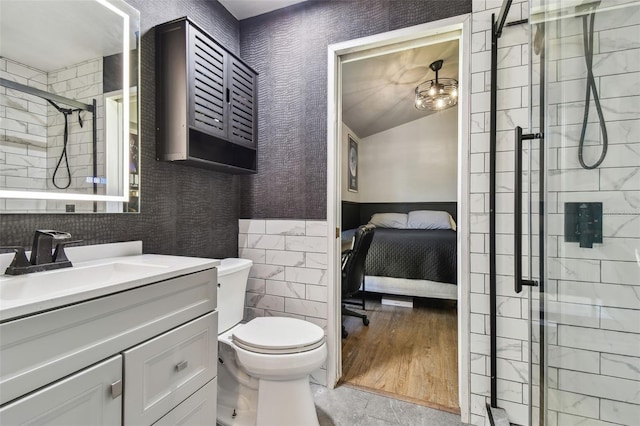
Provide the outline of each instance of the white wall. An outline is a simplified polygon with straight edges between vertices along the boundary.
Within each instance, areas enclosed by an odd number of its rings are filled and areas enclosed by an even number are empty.
[[[446,110],[364,138],[359,142],[359,202],[408,202],[431,201],[455,201],[457,197],[457,127],[458,107]]]

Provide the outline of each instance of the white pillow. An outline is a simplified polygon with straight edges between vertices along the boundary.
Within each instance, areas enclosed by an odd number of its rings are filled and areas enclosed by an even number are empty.
[[[404,213],[375,213],[371,218],[369,222],[377,227],[385,228],[406,229],[407,227],[407,221],[408,215]]]
[[[451,229],[455,230],[455,223],[448,212],[442,211],[420,210],[418,211],[413,211],[409,212],[408,217],[407,228],[412,229]]]

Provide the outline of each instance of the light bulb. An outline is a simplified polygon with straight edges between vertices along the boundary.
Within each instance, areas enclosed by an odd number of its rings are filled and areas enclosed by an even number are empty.
[[[436,90],[434,86],[431,86],[428,93],[429,93],[430,96],[434,96],[436,94]]]
[[[443,98],[438,98],[436,101],[436,107],[439,108],[443,108],[445,103]]]
[[[457,98],[457,89],[454,88],[451,93],[451,96],[455,98],[456,96]]]

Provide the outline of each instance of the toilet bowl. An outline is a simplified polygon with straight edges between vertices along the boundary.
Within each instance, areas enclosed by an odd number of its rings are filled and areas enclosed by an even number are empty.
[[[244,296],[248,274],[252,262],[244,259],[222,259],[218,274],[219,280],[218,293],[219,327],[218,343],[219,349],[217,423],[227,426],[255,425],[260,426],[319,425],[309,381],[310,373],[321,367],[327,357],[327,349],[322,328],[312,323],[298,319],[285,317],[260,317],[245,323],[240,323],[244,307]]]

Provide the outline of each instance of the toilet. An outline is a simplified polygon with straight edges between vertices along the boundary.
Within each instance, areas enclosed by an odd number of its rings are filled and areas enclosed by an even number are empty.
[[[231,258],[222,260],[218,270],[218,349],[219,353],[217,409],[217,423],[224,426],[302,426],[319,424],[309,381],[309,374],[322,366],[327,356],[327,349],[323,329],[315,324],[299,319],[284,317],[260,317],[242,324],[246,288],[252,260]]]

